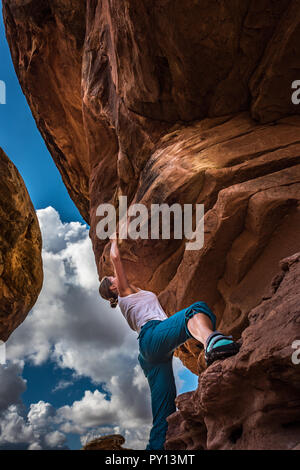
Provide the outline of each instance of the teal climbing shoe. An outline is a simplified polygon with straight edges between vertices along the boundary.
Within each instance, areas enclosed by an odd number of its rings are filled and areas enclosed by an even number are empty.
[[[226,336],[219,332],[216,331],[207,338],[205,350],[205,358],[207,366],[211,365],[214,361],[224,359],[233,355],[237,354],[239,350],[239,345],[232,340],[232,336]]]

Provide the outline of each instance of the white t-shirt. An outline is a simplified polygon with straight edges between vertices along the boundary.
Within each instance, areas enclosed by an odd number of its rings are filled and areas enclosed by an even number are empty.
[[[153,292],[140,289],[138,292],[130,294],[124,297],[118,296],[118,304],[124,317],[127,321],[131,329],[139,333],[144,324],[151,320],[164,320],[168,318],[161,306],[157,297]]]

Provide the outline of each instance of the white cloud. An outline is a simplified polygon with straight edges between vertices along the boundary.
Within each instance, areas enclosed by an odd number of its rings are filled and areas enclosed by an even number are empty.
[[[66,433],[72,432],[83,435],[85,434],[92,438],[96,437],[102,434],[121,433],[126,439],[126,446],[138,449],[143,449],[146,445],[150,431],[151,415],[150,403],[146,379],[141,374],[137,365],[130,374],[119,376],[112,376],[110,380],[106,385],[106,389],[110,395],[109,401],[106,394],[96,390],[94,392],[86,391],[82,399],[74,402],[71,406],[67,405],[59,409],[56,416],[56,422],[61,424],[61,430]]]
[[[54,429],[55,423],[54,419],[55,411],[49,416],[49,409],[53,409],[49,403],[41,402],[37,404],[32,404],[29,412],[27,416],[22,413],[22,409],[15,405],[11,405],[1,416],[0,435],[0,448],[8,448],[13,445],[18,446],[22,443],[24,449],[32,450],[41,449],[56,449],[65,447],[66,436],[58,430]]]
[[[22,416],[20,416],[17,406],[11,404],[1,417],[1,443],[6,442],[14,443],[29,442],[34,439],[33,431],[31,427],[27,425],[27,424]]]
[[[38,403],[32,404],[30,405],[30,409],[27,417],[29,423],[36,432],[40,432],[44,430],[52,422],[55,415],[55,410],[50,403],[47,403],[43,401],[39,401]]]
[[[106,395],[98,390],[91,392],[87,390],[81,400],[76,401],[70,406],[64,406],[56,411],[50,404],[41,401],[31,406],[27,417],[17,419],[16,410],[8,412],[13,424],[12,429],[20,428],[20,435],[27,439],[31,448],[58,446],[63,445],[65,433],[72,432],[87,436],[97,436],[107,429],[111,433],[122,433],[126,439],[125,446],[133,448],[144,448],[149,434],[151,420],[150,405],[150,393],[147,382],[137,361],[138,351],[137,335],[128,326],[119,309],[111,309],[108,302],[100,298],[98,291],[98,275],[87,227],[79,222],[62,223],[58,214],[52,207],[37,211],[43,238],[43,251],[44,283],[42,291],[36,304],[26,319],[11,336],[7,343],[7,358],[21,366],[26,361],[39,366],[50,359],[61,368],[73,369],[75,378],[81,376],[89,377],[95,384],[101,384],[108,392],[110,400],[105,399]],[[183,383],[178,374],[183,367],[178,359],[174,360],[177,385],[181,390]],[[7,408],[10,404],[8,395],[4,393],[3,407]],[[16,397],[24,385],[20,378],[16,390]],[[70,385],[62,382],[55,387],[54,391]],[[11,442],[15,442],[11,433]]]
[[[45,436],[45,441],[47,446],[51,448],[57,448],[63,446],[65,442],[66,438],[64,434],[56,430],[56,431],[51,432]]]
[[[73,385],[73,382],[71,381],[64,380],[60,380],[57,385],[53,388],[52,392],[54,393],[60,390],[62,390],[68,388]]]
[[[43,244],[43,249],[48,252],[56,253],[66,248],[68,243],[77,242],[81,238],[85,238],[86,234],[86,225],[76,222],[62,223],[58,212],[51,206],[37,211],[40,226],[42,234]]]
[[[50,358],[58,363],[60,367],[72,368],[79,375],[86,376],[99,383],[109,380],[112,374],[117,374],[123,370],[127,363],[132,364],[133,358],[136,362],[138,346],[135,333],[130,330],[119,309],[112,310],[106,301],[100,298],[98,291],[98,276],[87,228],[79,223],[62,223],[53,207],[37,211],[43,234],[43,244],[44,286],[36,304],[24,322],[12,335],[7,343],[7,355],[10,360],[29,360],[38,366]]]
[[[137,334],[130,330],[119,309],[111,309],[108,303],[100,298],[98,291],[98,277],[93,253],[87,229],[84,225],[77,223],[62,223],[57,212],[51,207],[38,212],[43,238],[44,285],[38,301],[24,322],[12,335],[7,343],[7,356],[12,361],[28,361],[39,366],[49,359],[56,362],[59,367],[72,369],[77,376],[87,376],[96,384],[106,385],[111,397],[110,401],[104,400],[104,394],[87,391],[79,405],[76,401],[70,408],[70,420],[64,415],[64,422],[60,422],[62,432],[85,432],[105,424],[111,429],[122,424],[138,423],[140,427],[149,426],[151,421],[149,393],[147,382],[137,362],[138,350]],[[33,406],[27,416],[31,426],[36,431],[46,425],[50,418],[41,419],[46,412],[45,404],[40,403]],[[93,400],[97,407],[88,411],[88,404]],[[57,416],[63,416],[63,411],[59,410]],[[64,385],[60,384],[55,389],[59,389]],[[117,408],[123,408],[122,414]],[[38,416],[41,423],[38,428]],[[147,434],[141,437],[147,439]]]
[[[55,429],[55,423],[54,419],[56,411],[50,404],[42,401],[31,405],[28,414],[21,400],[21,394],[26,390],[26,383],[20,375],[22,372],[22,367],[18,364],[8,364],[0,367],[0,378],[1,382],[0,393],[0,401],[1,405],[0,416],[0,449],[28,449],[53,448],[60,448],[65,445],[66,436]]]
[[[148,383],[142,370],[140,366],[138,365],[136,365],[134,369],[133,384],[134,385],[136,386],[140,393],[141,392],[145,392],[147,389],[148,391]]]
[[[9,364],[7,365],[0,365],[0,414],[4,411],[11,405],[19,404],[21,403],[20,396],[26,389],[26,382],[21,376],[23,368],[18,364]]]
[[[31,444],[30,444],[27,450],[43,450],[41,446],[41,445],[36,442],[35,442]]]

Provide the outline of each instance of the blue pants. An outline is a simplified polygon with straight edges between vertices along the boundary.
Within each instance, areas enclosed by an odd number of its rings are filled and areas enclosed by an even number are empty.
[[[175,401],[176,395],[176,389],[172,365],[172,361],[174,350],[192,336],[187,327],[187,321],[197,313],[203,313],[209,316],[213,325],[213,330],[216,330],[216,317],[205,302],[196,302],[188,307],[176,313],[167,319],[162,321],[158,320],[152,320],[147,322],[142,328],[138,337],[139,341],[139,353],[138,360],[149,383],[151,394],[151,401],[153,421],[148,444],[146,450],[163,450],[168,425],[166,419],[171,414],[176,411]]]

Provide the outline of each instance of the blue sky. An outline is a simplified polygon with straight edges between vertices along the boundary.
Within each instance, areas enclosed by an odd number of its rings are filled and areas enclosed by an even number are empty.
[[[1,13],[0,26],[1,45],[0,50],[0,79],[4,81],[6,85],[7,105],[0,105],[0,145],[19,170],[24,180],[36,210],[50,205],[56,208],[60,214],[63,221],[79,220],[83,222],[79,212],[69,196],[58,171],[36,126],[25,97],[23,94],[13,67],[8,45],[5,36],[2,14]]]
[[[136,361],[136,335],[128,329],[120,316],[113,317],[97,294],[97,274],[88,236],[88,228],[68,194],[57,169],[36,126],[15,74],[5,36],[2,14],[0,24],[1,45],[0,50],[0,79],[6,83],[6,105],[0,105],[0,145],[21,173],[40,220],[43,238],[44,287],[37,303],[22,325],[13,333],[7,343],[7,355],[12,364],[18,364],[1,373],[13,383],[20,396],[11,401],[8,390],[6,398],[9,412],[4,410],[6,422],[10,423],[22,421],[23,443],[31,442],[31,448],[38,448],[48,442],[62,442],[64,435],[69,449],[81,448],[80,435],[87,434],[95,435],[107,432],[127,432],[126,436],[133,445],[144,437],[135,434],[135,427],[145,433],[149,430],[150,416],[149,392]],[[178,392],[196,389],[197,378],[176,361]],[[17,434],[0,438],[0,449],[8,442],[19,446]],[[90,417],[90,406],[99,409],[97,420]],[[132,429],[127,429],[125,423],[132,419]],[[136,403],[132,403],[129,395],[135,396]],[[109,335],[105,329],[106,325],[110,330]],[[20,399],[24,405],[20,409]],[[136,387],[130,392],[129,387]],[[112,424],[116,414],[116,422]]]
[[[35,208],[39,209],[49,206],[55,207],[59,212],[62,221],[78,221],[85,223],[75,205],[69,196],[59,173],[36,126],[30,110],[15,73],[5,35],[2,13],[0,19],[0,33],[1,37],[0,58],[0,79],[4,81],[6,86],[6,105],[0,105],[0,145],[21,173]],[[53,364],[49,363],[42,367],[35,368],[26,365],[23,376],[28,380],[28,388],[24,395],[24,401],[27,405],[37,399],[42,400],[48,397],[52,386],[51,382],[56,382],[58,373]],[[50,396],[52,404],[56,406],[61,402],[60,397],[64,391],[58,391]],[[80,389],[92,386],[87,379],[82,385]],[[74,398],[80,394],[79,387],[74,388]],[[73,399],[69,393],[69,402]]]

